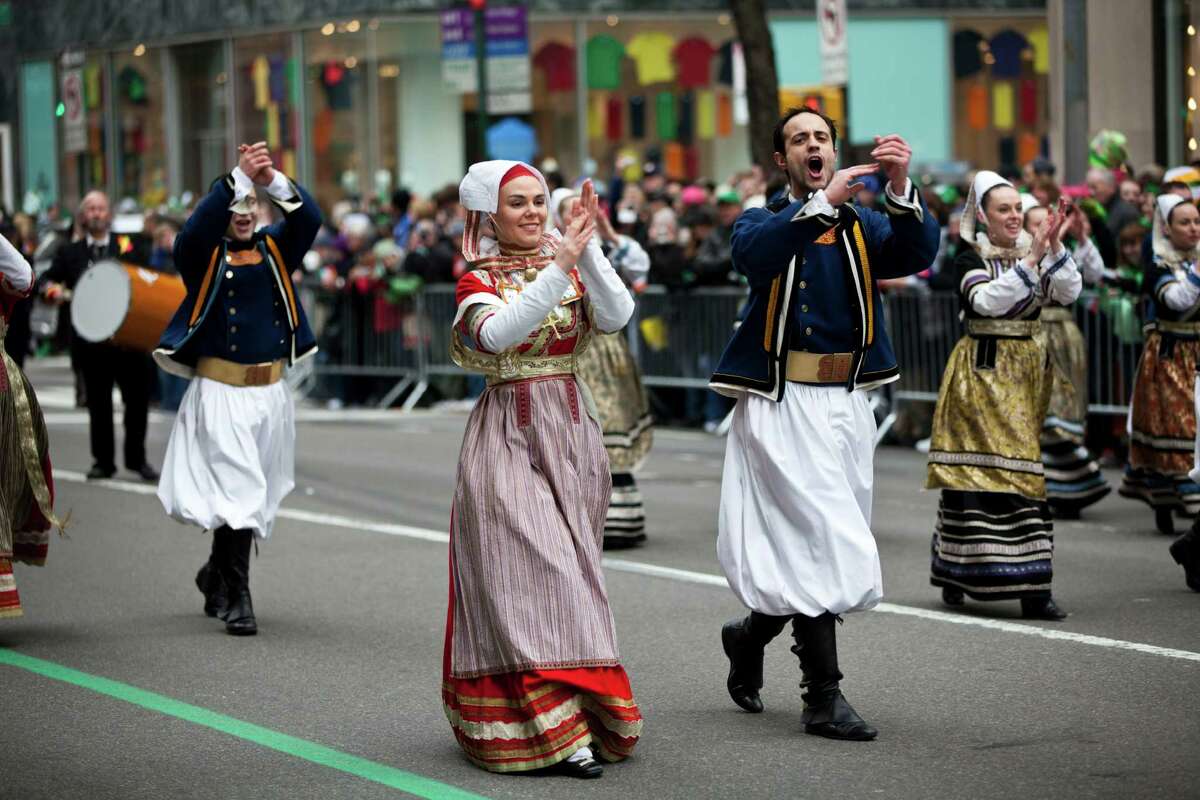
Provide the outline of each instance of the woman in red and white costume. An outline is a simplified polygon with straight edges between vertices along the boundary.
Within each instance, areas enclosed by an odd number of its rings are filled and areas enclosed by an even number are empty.
[[[10,316],[18,301],[30,294],[33,282],[32,269],[20,252],[0,234],[0,618],[21,616],[23,612],[12,569],[13,561],[40,566],[45,564],[51,527],[60,524],[53,514],[54,493],[48,449],[48,435],[40,407],[33,389],[17,365],[4,351],[2,345]]]
[[[443,670],[443,706],[459,742],[472,762],[492,772],[516,772],[550,767],[575,777],[594,778],[603,774],[598,758],[615,762],[629,756],[640,735],[642,720],[619,656],[600,559],[610,488],[609,464],[587,387],[576,378],[577,360],[593,333],[621,330],[632,314],[634,301],[593,238],[597,199],[588,181],[564,234],[546,230],[550,195],[541,172],[521,162],[489,161],[473,165],[460,185],[460,199],[468,214],[462,252],[473,269],[459,280],[451,352],[456,364],[487,376],[488,386],[469,419],[459,460],[451,533],[450,597]]]

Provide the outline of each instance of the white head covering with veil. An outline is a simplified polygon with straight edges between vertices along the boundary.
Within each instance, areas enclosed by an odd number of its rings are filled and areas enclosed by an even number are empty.
[[[983,259],[1021,260],[1028,255],[1032,247],[1032,238],[1029,233],[1022,229],[1014,245],[1010,247],[1004,247],[994,244],[988,234],[986,224],[986,217],[982,203],[988,192],[999,186],[1013,187],[1010,182],[995,172],[983,170],[977,173],[967,196],[960,224],[960,237],[978,251]]]

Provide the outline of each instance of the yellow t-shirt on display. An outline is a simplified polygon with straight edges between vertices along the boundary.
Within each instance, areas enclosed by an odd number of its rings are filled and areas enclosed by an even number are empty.
[[[659,32],[644,32],[636,35],[627,43],[625,53],[635,60],[639,84],[646,85],[663,82],[672,82],[676,78],[672,55],[676,40],[671,35]]]

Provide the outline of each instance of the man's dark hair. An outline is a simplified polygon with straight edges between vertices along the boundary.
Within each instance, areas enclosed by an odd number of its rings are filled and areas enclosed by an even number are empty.
[[[832,145],[836,150],[838,133],[836,122],[829,116],[816,109],[807,106],[789,108],[780,118],[775,126],[773,135],[774,151],[780,153],[786,153],[783,130],[787,123],[796,116],[804,113],[816,115],[825,121],[830,131]]]
[[[1165,194],[1180,191],[1190,191],[1190,188],[1188,184],[1182,181],[1173,180],[1164,182],[1160,187],[1159,194]]]

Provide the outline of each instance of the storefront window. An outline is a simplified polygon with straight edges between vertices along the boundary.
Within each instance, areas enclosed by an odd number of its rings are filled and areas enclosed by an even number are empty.
[[[220,41],[176,47],[173,51],[179,94],[178,98],[181,169],[181,186],[171,188],[177,192],[190,192],[194,198],[204,194],[212,181],[231,168],[236,151],[227,140],[227,112],[229,81],[224,68],[224,46]]]
[[[116,122],[118,127],[116,193],[118,199],[131,198],[147,209],[166,202],[167,192],[164,134],[164,108],[162,51],[139,45],[133,52],[116,54],[113,59]]]
[[[443,81],[439,27],[436,18],[398,22],[366,23],[375,35],[378,63],[374,66],[379,98],[378,129],[379,154],[375,190],[383,195],[402,186],[424,196],[460,179],[464,169],[464,133],[461,97]]]
[[[305,84],[307,93],[312,160],[312,174],[309,187],[322,207],[328,210],[336,202],[348,197],[360,197],[371,190],[368,175],[367,104],[366,100],[368,73],[365,25],[359,20],[328,22],[321,30],[305,33]]]
[[[1048,152],[1049,48],[1047,27],[1042,19],[1004,18],[972,18],[953,22],[951,50],[955,117],[953,124],[955,155],[957,159],[979,165],[1019,167]]]
[[[105,108],[106,96],[106,73],[104,56],[97,54],[77,57],[67,54],[62,57],[59,67],[59,102],[63,104],[64,112],[59,118],[59,131],[62,147],[60,176],[62,201],[71,212],[87,191],[94,188],[107,189]]]
[[[297,176],[297,155],[300,139],[298,100],[301,89],[299,63],[291,51],[292,34],[280,33],[269,35],[235,39],[234,58],[237,102],[236,133],[239,143],[266,142],[281,169],[290,176]]]
[[[732,141],[746,120],[735,120],[733,69],[735,31],[727,15],[699,18],[647,20],[613,17],[588,24],[586,47],[588,107],[587,120],[589,152],[601,177],[611,176],[619,163],[631,178],[642,162],[657,161],[669,177],[685,180],[721,176],[729,167],[720,163],[725,142]],[[739,164],[745,165],[744,149]]]

